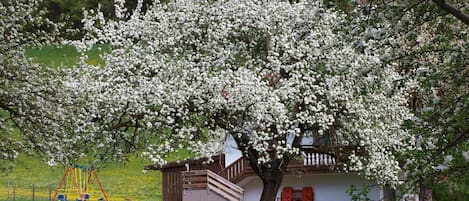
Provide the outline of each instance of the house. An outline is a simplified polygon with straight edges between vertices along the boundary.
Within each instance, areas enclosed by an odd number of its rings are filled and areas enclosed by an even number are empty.
[[[163,201],[219,201],[223,200],[238,201],[242,200],[247,201],[256,201],[260,199],[263,186],[262,182],[250,167],[238,149],[233,139],[228,138],[225,144],[225,149],[223,154],[216,156],[212,158],[213,163],[203,163],[208,159],[191,160],[187,160],[179,162],[171,162],[163,166],[151,165],[145,166],[145,170],[157,170],[162,171],[163,179]],[[305,146],[303,150],[306,154],[304,159],[292,161],[289,165],[278,193],[276,201],[302,201],[306,200],[317,201],[341,201],[352,200],[346,191],[352,185],[360,187],[364,185],[371,186],[368,196],[371,200],[378,200],[382,201],[393,200],[393,194],[381,186],[372,184],[364,178],[354,173],[339,173],[330,169],[335,165],[336,160],[333,156],[314,152]]]

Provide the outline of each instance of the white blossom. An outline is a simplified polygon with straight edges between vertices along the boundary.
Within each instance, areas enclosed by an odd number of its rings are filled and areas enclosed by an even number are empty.
[[[286,137],[289,133],[300,136],[314,128],[321,135],[325,135],[333,128],[340,144],[358,145],[369,154],[352,155],[348,169],[364,172],[366,176],[387,183],[395,181],[400,170],[393,152],[407,149],[410,135],[400,127],[404,120],[411,118],[406,108],[405,91],[394,84],[401,77],[390,69],[383,68],[379,55],[356,51],[347,41],[347,34],[336,29],[345,22],[343,15],[311,2],[290,3],[278,1],[226,0],[213,2],[181,0],[163,4],[156,3],[145,12],[138,9],[131,15],[123,14],[122,1],[115,1],[121,20],[104,22],[99,13],[89,13],[84,21],[87,32],[84,40],[71,42],[79,48],[88,48],[97,43],[108,43],[113,51],[103,56],[106,65],[98,67],[80,64],[66,82],[67,90],[93,101],[80,101],[83,105],[83,127],[77,128],[75,132],[83,133],[90,129],[98,132],[88,136],[99,142],[102,135],[111,137],[97,151],[114,148],[124,149],[127,142],[136,138],[148,149],[146,153],[153,161],[163,163],[165,155],[180,148],[185,148],[200,156],[213,155],[221,151],[226,134],[231,134],[241,143],[242,136],[249,137],[247,143],[238,145],[251,148],[259,154],[259,164],[267,164],[273,156],[278,159],[290,154],[297,154],[299,149],[288,144]],[[136,132],[108,130],[115,127],[136,129]]]

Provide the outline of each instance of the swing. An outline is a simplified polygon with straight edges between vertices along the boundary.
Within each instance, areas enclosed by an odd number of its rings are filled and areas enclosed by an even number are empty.
[[[65,196],[64,194],[59,194],[57,198],[58,200],[62,201],[66,201]]]
[[[70,171],[69,167],[67,167],[64,171],[64,175],[62,179],[61,184],[64,184],[64,189],[59,193],[62,193],[57,195],[57,200],[64,201],[68,201],[68,197],[69,197],[72,191],[73,179],[71,175],[72,174]],[[57,189],[56,194],[57,194],[59,189]],[[59,187],[60,189],[60,186]]]
[[[90,195],[92,185],[91,184],[93,179],[98,183],[101,193],[105,199],[101,198],[99,200],[109,201],[108,197],[103,188],[95,169],[91,166],[87,167],[85,166],[76,165],[72,166],[67,166],[63,176],[56,190],[53,199],[50,201],[57,201],[55,200],[64,201],[68,201],[73,196],[77,196],[76,201],[87,201],[91,200],[91,193]],[[66,185],[65,186],[62,191],[62,185]],[[72,192],[76,189],[76,193]],[[72,187],[75,186],[75,189]]]

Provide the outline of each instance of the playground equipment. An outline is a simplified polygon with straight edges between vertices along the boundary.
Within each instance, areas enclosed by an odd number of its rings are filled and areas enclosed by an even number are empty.
[[[71,197],[76,196],[76,201],[87,201],[91,200],[91,196],[93,184],[96,181],[99,187],[101,193],[104,198],[100,198],[95,200],[105,201],[109,201],[109,200],[95,169],[91,166],[72,165],[74,166],[67,166],[63,176],[53,196],[51,201],[69,201]],[[65,186],[63,190],[61,192],[62,186]]]

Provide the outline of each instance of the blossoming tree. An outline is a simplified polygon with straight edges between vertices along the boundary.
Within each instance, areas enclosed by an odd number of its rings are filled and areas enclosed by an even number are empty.
[[[123,1],[116,1],[116,13],[120,21],[106,21],[99,12],[88,12],[84,21],[87,32],[83,40],[73,42],[78,48],[85,49],[99,43],[110,44],[111,52],[103,56],[106,64],[96,67],[82,62],[67,79],[64,90],[73,93],[82,108],[77,114],[76,122],[80,122],[75,133],[83,133],[74,140],[93,139],[97,153],[112,153],[116,156],[136,149],[147,148],[146,153],[156,162],[163,162],[166,154],[180,148],[188,149],[201,156],[213,155],[220,150],[226,135],[232,135],[243,154],[256,174],[262,179],[265,188],[260,200],[273,200],[282,181],[283,172],[291,160],[299,155],[301,138],[312,133],[330,138],[332,143],[328,145],[317,145],[316,151],[335,155],[344,165],[345,170],[358,171],[369,178],[382,183],[394,183],[401,168],[393,154],[408,149],[411,134],[401,129],[401,124],[411,117],[406,107],[405,93],[400,82],[401,77],[392,70],[392,64],[384,65],[365,43],[359,51],[348,44],[352,39],[342,30],[347,23],[344,16],[314,3],[291,3],[280,1],[252,1],[248,0],[200,1],[183,0],[162,4],[157,4],[142,13],[139,6],[131,15],[125,12]],[[357,149],[344,155],[342,151],[342,146],[353,146]]]
[[[0,4],[0,163],[16,158],[20,150],[28,150],[28,148],[37,148],[36,144],[43,144],[39,142],[34,143],[38,133],[36,129],[52,122],[50,118],[54,118],[51,112],[56,110],[50,108],[55,104],[48,94],[54,94],[59,86],[55,80],[56,71],[35,64],[24,56],[25,48],[44,44],[53,40],[56,32],[56,26],[41,16],[43,14],[34,7],[37,5],[35,1],[2,1]]]
[[[415,5],[410,1],[388,2],[384,5],[374,4],[363,9],[377,24],[366,19],[363,31],[346,20],[342,15],[309,3],[234,1],[214,2],[178,1],[162,5],[157,4],[143,13],[139,8],[131,15],[126,14],[123,1],[116,1],[118,21],[105,21],[100,12],[90,12],[84,21],[87,35],[83,41],[74,43],[82,50],[97,43],[109,43],[113,52],[105,56],[107,66],[93,67],[83,62],[74,69],[52,69],[40,66],[25,58],[24,51],[26,47],[41,45],[51,41],[55,33],[54,25],[43,18],[34,1],[1,1],[0,6],[0,77],[0,154],[1,161],[14,158],[20,150],[37,150],[53,164],[59,163],[68,164],[90,153],[119,160],[126,153],[145,148],[154,161],[163,162],[166,154],[180,148],[187,148],[202,156],[212,155],[219,151],[226,135],[231,134],[255,171],[265,183],[262,199],[271,200],[281,182],[283,171],[291,159],[299,155],[301,137],[312,134],[330,137],[332,144],[316,146],[316,151],[333,154],[345,165],[343,169],[357,171],[381,183],[394,183],[400,169],[394,154],[404,151],[405,161],[400,160],[409,182],[419,184],[422,200],[431,200],[430,186],[440,181],[466,175],[469,158],[467,127],[468,90],[467,81],[467,48],[468,32],[464,30],[467,17],[462,3],[451,5],[439,0]],[[418,117],[411,126],[414,132],[409,134],[398,127],[409,117],[404,98],[410,98],[410,107]],[[408,151],[408,139],[417,138],[416,150]],[[404,77],[418,81],[411,85],[401,85]],[[355,152],[344,154],[343,146],[355,146]],[[401,86],[412,86],[409,94],[405,93]],[[453,15],[445,17],[439,8]],[[401,73],[402,77],[391,71],[393,67]],[[18,128],[21,134],[17,135],[13,128]]]
[[[359,6],[357,11],[361,11],[368,16],[365,22],[358,20],[364,29],[355,32],[364,40],[376,41],[375,51],[381,52],[383,63],[398,63],[398,72],[411,81],[412,85],[409,95],[409,107],[417,117],[409,126],[416,138],[416,146],[414,150],[403,153],[402,158],[403,175],[406,175],[406,187],[412,187],[414,192],[419,192],[419,200],[432,200],[432,189],[438,184],[443,184],[448,191],[467,192],[467,181],[468,173],[467,169],[469,162],[469,137],[468,133],[469,105],[468,65],[469,53],[467,49],[469,40],[468,23],[469,10],[465,1],[443,1],[435,0],[422,2],[406,1],[388,1],[368,3]]]

